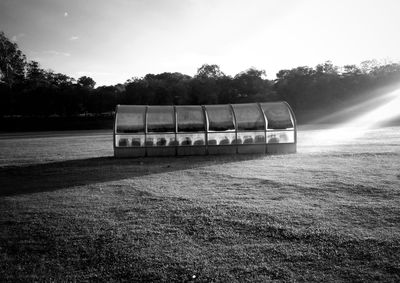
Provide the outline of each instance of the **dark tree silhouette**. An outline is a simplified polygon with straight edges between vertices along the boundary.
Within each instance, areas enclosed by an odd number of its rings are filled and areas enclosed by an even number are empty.
[[[258,70],[254,68],[251,68],[247,70],[238,74],[234,78],[233,83],[235,88],[237,92],[237,96],[235,102],[252,102],[257,101],[262,102],[267,101],[271,101],[276,99],[276,95],[272,88],[272,84],[269,80],[262,78],[267,76],[264,70]]]
[[[17,44],[12,42],[5,36],[4,32],[0,32],[0,83],[4,83],[11,88],[15,83],[21,82],[24,78],[24,73],[26,61],[26,57],[18,48]]]
[[[288,70],[280,70],[276,75],[276,80],[267,80],[265,71],[251,68],[237,74],[233,77],[226,76],[217,64],[205,64],[200,67],[194,77],[174,72],[167,72],[159,74],[148,74],[141,78],[132,78],[124,83],[113,86],[102,86],[94,89],[96,82],[88,76],[83,76],[76,80],[64,74],[42,69],[38,62],[26,60],[25,56],[18,48],[17,44],[12,42],[5,36],[4,32],[0,32],[0,117],[18,116],[41,117],[57,116],[57,117],[105,115],[114,111],[116,104],[169,105],[261,102],[268,101],[285,100],[293,107],[300,122],[305,122],[341,109],[351,104],[368,99],[368,94],[385,86],[390,86],[400,83],[400,63],[381,63],[375,60],[364,61],[359,65],[346,65],[342,67],[335,66],[329,60],[314,67],[301,66]]]
[[[91,77],[83,76],[77,80],[77,84],[82,87],[85,88],[89,89],[93,89],[96,83]]]
[[[217,79],[225,76],[225,74],[221,71],[219,66],[215,64],[210,64],[212,65],[207,64],[203,64],[197,71],[197,73],[195,77],[200,78],[202,78]]]

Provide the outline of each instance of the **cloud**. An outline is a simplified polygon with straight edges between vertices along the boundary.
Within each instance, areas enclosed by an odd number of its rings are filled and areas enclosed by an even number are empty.
[[[68,57],[72,55],[71,54],[67,52],[62,52],[54,50],[46,50],[48,51],[43,51],[43,54],[45,54],[57,56],[64,56]]]
[[[79,37],[77,36],[71,36],[69,39],[69,40],[74,41],[79,39]]]
[[[64,15],[64,17],[68,17],[69,13],[68,15],[68,12],[65,12]]]
[[[107,72],[103,72],[99,71],[101,72],[93,71],[77,71],[75,74],[78,76],[107,76],[112,75],[115,73]]]
[[[25,36],[25,34],[23,33],[22,33],[12,36],[11,41],[15,42],[19,41],[20,38]]]

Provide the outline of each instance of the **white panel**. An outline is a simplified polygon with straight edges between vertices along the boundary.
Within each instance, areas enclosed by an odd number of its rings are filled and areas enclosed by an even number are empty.
[[[145,136],[143,135],[116,135],[116,146],[119,147],[142,147],[144,146]]]
[[[148,146],[160,147],[171,146],[175,146],[176,144],[175,138],[175,134],[165,134],[159,133],[161,134],[149,134],[146,136],[146,140],[145,145]]]
[[[205,133],[191,134],[178,133],[177,136],[177,140],[179,145],[184,146],[198,146],[205,145]]]
[[[238,132],[237,137],[238,137],[237,142],[239,144],[265,144],[265,133],[263,132]]]
[[[267,131],[267,142],[268,144],[279,143],[294,143],[294,131]]]
[[[208,134],[208,145],[228,145],[235,144],[236,136],[237,135],[233,132],[220,133],[213,132]]]

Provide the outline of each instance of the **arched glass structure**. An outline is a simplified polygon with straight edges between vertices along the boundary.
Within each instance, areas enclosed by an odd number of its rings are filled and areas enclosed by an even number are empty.
[[[146,125],[146,130],[145,145],[147,150],[146,153],[149,156],[171,155],[175,155],[176,139],[176,126],[175,111],[173,106],[147,106]]]
[[[206,141],[207,137],[206,132],[206,120],[204,112],[202,106],[176,106],[177,132],[176,136],[177,138],[177,155],[206,155]]]
[[[117,105],[114,128],[114,152],[116,157],[155,156],[224,154],[247,153],[291,153],[296,152],[297,137],[295,117],[289,105],[285,102],[275,102],[271,103],[258,103],[194,106],[155,106]]]
[[[265,136],[266,124],[265,117],[261,109],[258,104],[233,104],[232,107],[234,111],[236,120],[237,128],[237,136],[236,140],[238,153],[265,153]]]
[[[290,108],[286,103],[278,102],[271,103],[259,103],[266,117],[267,125],[266,136],[266,140],[267,144],[266,151],[268,153],[272,153],[289,152],[296,151],[295,144],[296,146],[296,124],[294,116]]]
[[[118,105],[115,118],[114,135],[114,148],[115,156],[125,157],[132,156],[145,156],[146,153],[145,148],[145,140],[146,124],[145,120],[146,112],[146,106],[124,105]]]
[[[208,118],[208,125],[207,129],[208,137],[207,139],[208,151],[209,154],[223,154],[236,153],[236,147],[231,145],[236,145],[236,134],[234,114],[230,105],[207,105],[203,107]]]

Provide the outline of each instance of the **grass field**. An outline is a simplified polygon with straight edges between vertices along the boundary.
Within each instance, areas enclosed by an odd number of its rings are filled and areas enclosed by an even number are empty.
[[[112,137],[110,132],[79,132],[0,135],[0,281],[224,281],[228,282],[241,281],[255,282],[272,281],[377,281],[400,282],[400,127],[370,130],[361,138],[336,144],[315,145],[312,138],[322,131],[305,126],[299,131],[298,154],[271,156],[252,155],[125,159],[117,160],[112,157]]]

